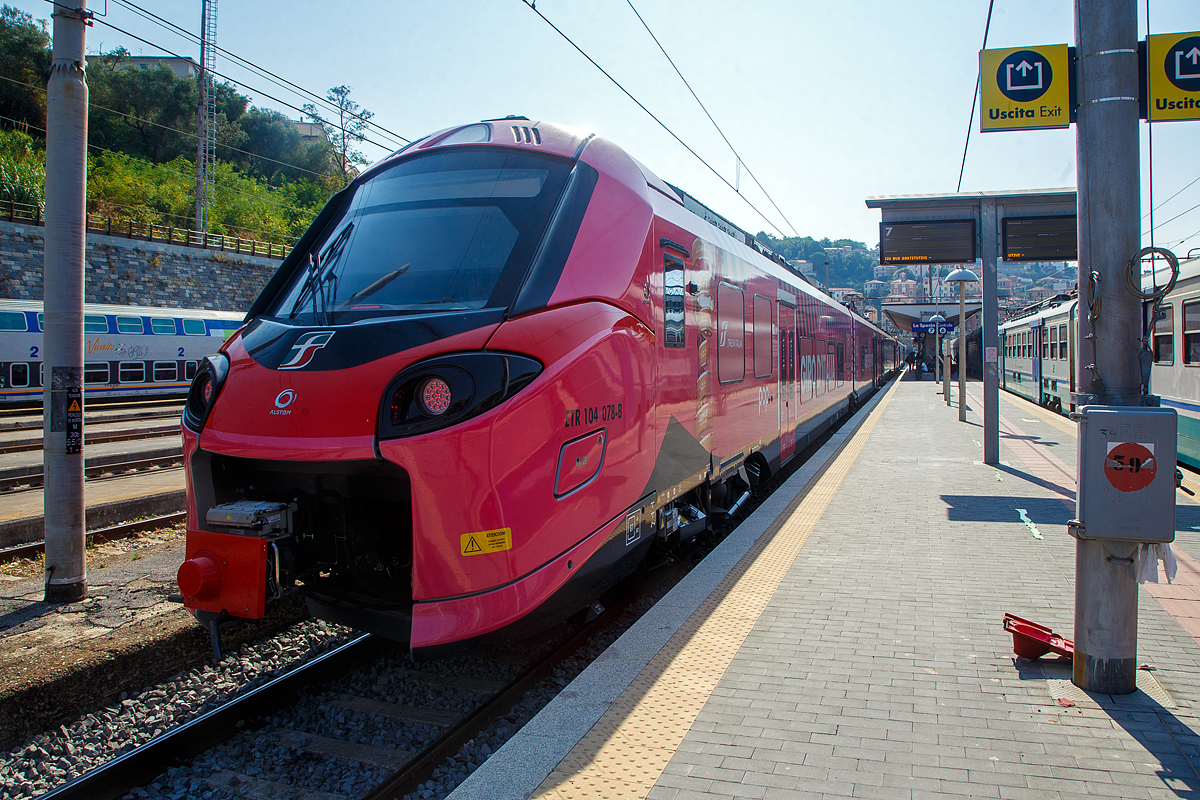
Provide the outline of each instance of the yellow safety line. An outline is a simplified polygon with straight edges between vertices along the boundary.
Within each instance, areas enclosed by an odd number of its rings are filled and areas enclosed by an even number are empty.
[[[800,552],[854,462],[893,395],[889,391],[809,492],[794,499],[718,586],[592,728],[535,791],[534,798],[637,798],[646,798]]]

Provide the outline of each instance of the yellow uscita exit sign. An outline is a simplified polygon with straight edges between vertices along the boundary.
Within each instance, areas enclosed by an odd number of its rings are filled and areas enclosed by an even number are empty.
[[[1151,35],[1147,40],[1148,47],[1146,69],[1148,88],[1147,109],[1151,122],[1174,120],[1200,120],[1200,32]]]
[[[981,89],[981,132],[996,131],[1063,128],[1070,126],[1070,65],[1068,44],[980,51]]]

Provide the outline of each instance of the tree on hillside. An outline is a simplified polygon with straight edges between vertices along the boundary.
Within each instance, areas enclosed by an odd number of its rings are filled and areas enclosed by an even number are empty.
[[[24,124],[38,128],[45,128],[45,88],[48,82],[51,61],[50,38],[43,21],[35,22],[31,15],[5,4],[0,10],[0,75],[10,79],[0,82],[0,125],[7,127]]]
[[[154,69],[120,69],[121,61],[129,55],[122,49],[89,60],[88,78],[91,109],[89,115],[89,143],[105,149],[124,153],[156,163],[170,161],[180,155],[194,155],[196,149],[195,130],[199,95],[197,81],[179,79],[172,70],[162,65]]]
[[[356,148],[357,144],[365,140],[365,131],[374,113],[363,108],[349,96],[352,90],[350,86],[342,85],[328,89],[326,99],[336,108],[336,119],[330,111],[330,117],[326,119],[313,103],[306,104],[303,108],[304,114],[324,129],[333,149],[334,156],[343,175],[349,177],[352,169],[368,162]]]
[[[300,178],[319,180],[318,176],[330,176],[335,169],[331,144],[323,139],[309,143],[303,141],[294,121],[276,111],[252,107],[238,122],[246,137],[241,147],[246,153],[234,153],[231,160],[243,167],[248,174],[276,185],[281,180],[292,180]]]

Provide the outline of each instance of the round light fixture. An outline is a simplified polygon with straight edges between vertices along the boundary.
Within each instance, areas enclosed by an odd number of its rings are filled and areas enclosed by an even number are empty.
[[[430,416],[439,416],[447,411],[451,403],[452,393],[449,384],[439,377],[431,377],[424,382],[418,394],[419,401],[422,411]]]

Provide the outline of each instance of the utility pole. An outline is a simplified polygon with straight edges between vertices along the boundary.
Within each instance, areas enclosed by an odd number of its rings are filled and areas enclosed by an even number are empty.
[[[215,42],[217,19],[217,0],[202,0],[201,43],[199,82],[199,104],[197,121],[196,202],[195,221],[196,229],[206,235],[208,228],[208,213],[215,199],[216,96],[212,70],[215,65]]]
[[[51,73],[47,88],[44,266],[44,381],[43,404],[44,428],[44,524],[46,580],[44,600],[49,603],[75,602],[87,596],[85,542],[83,432],[83,389],[84,351],[83,318],[86,209],[86,157],[88,93],[85,77],[85,32],[92,19],[84,0],[75,9],[56,4],[53,16],[53,41]]]
[[[1078,261],[1080,303],[1077,369],[1078,405],[1133,406],[1143,403],[1137,354],[1141,333],[1141,302],[1126,288],[1123,272],[1140,247],[1139,138],[1137,10],[1135,0],[1075,0],[1077,89]],[[1136,582],[1139,543],[1078,538],[1076,552],[1074,684],[1086,690],[1120,695],[1135,690],[1138,586]]]

